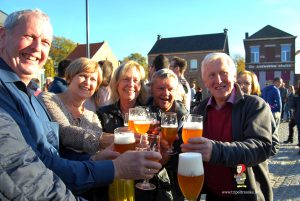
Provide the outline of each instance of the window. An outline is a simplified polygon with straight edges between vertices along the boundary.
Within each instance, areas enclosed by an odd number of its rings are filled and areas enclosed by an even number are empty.
[[[289,44],[282,44],[281,47],[281,60],[282,62],[291,61],[291,45]]]
[[[250,46],[251,56],[251,63],[259,63],[259,47],[257,46],[252,46],[251,48]]]
[[[198,68],[197,63],[197,59],[194,59],[190,60],[190,69],[192,70],[196,70]]]

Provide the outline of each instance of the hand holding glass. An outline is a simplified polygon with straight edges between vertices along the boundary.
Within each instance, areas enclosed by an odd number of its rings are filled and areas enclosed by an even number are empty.
[[[150,151],[160,152],[160,137],[159,135],[151,134],[145,134],[145,135],[147,138],[148,143],[146,151]],[[136,187],[142,190],[153,190],[157,187],[153,184],[151,182],[150,184],[148,179],[145,179],[143,182],[139,183],[136,184]]]

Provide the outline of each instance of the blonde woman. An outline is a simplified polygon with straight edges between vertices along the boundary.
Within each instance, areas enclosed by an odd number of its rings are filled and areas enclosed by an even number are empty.
[[[113,133],[113,130],[118,127],[124,126],[124,115],[129,112],[129,108],[134,108],[132,107],[143,105],[145,98],[145,90],[144,86],[145,78],[145,73],[144,69],[141,65],[134,61],[129,61],[124,63],[115,70],[114,74],[110,83],[111,91],[110,104],[104,107],[100,107],[97,111],[98,116],[101,121],[103,128],[105,132]]]
[[[239,73],[237,77],[237,82],[240,86],[242,91],[246,94],[256,95],[260,96],[261,94],[260,86],[256,74],[250,71],[245,71],[247,70],[239,72]]]
[[[67,67],[65,75],[68,86],[67,90],[63,93],[57,94],[46,92],[41,94],[39,98],[44,104],[53,120],[59,122],[59,135],[61,143],[66,150],[71,149],[72,151],[81,152],[92,154],[96,152],[100,149],[100,137],[102,134],[102,130],[100,122],[97,116],[94,112],[85,109],[84,102],[92,96],[97,88],[100,86],[102,79],[101,70],[97,62],[87,58],[82,57],[75,60]]]

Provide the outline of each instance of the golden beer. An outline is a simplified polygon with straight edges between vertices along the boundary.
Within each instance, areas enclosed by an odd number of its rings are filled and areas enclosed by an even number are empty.
[[[168,143],[171,147],[176,139],[177,133],[177,129],[178,131],[177,125],[162,125],[161,128],[162,135],[162,139],[165,139]]]
[[[182,137],[184,144],[187,144],[189,138],[202,137],[203,133],[203,127],[202,122],[184,122],[183,127],[182,133]]]
[[[135,138],[133,133],[127,132],[129,133],[116,133],[114,136],[114,145],[115,151],[120,152],[118,153],[123,153],[129,150],[135,150]]]
[[[185,176],[178,174],[178,180],[180,188],[185,198],[189,200],[196,200],[200,193],[204,182],[204,175],[197,176],[193,176],[189,177],[190,176]]]
[[[181,190],[183,194],[187,200],[196,200],[200,193],[204,182],[204,171],[203,166],[202,157],[201,153],[197,153],[188,152],[179,154],[178,173],[178,182]]]
[[[128,128],[134,132],[135,132],[134,121],[134,120],[129,119],[128,122]]]
[[[147,133],[148,129],[149,131],[150,125],[150,121],[134,121],[134,127],[136,132],[140,134],[143,134]]]

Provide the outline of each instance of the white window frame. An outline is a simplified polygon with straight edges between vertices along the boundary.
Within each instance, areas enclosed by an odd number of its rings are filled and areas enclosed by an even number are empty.
[[[198,68],[198,64],[197,59],[191,59],[190,62],[190,70],[197,70]]]
[[[291,61],[291,44],[281,44],[281,62],[284,62]]]
[[[260,57],[259,51],[260,47],[258,46],[251,46],[250,48],[251,62],[252,63],[259,63],[259,55]]]

